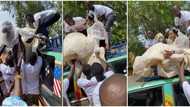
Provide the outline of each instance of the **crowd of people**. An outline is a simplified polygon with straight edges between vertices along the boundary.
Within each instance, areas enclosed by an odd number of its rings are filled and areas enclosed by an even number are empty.
[[[68,105],[72,105],[71,102],[68,97],[68,89],[71,85],[70,80],[75,77],[74,76],[75,74],[77,85],[78,87],[84,91],[86,95],[90,106],[99,106],[104,105],[104,106],[108,105],[123,106],[127,105],[127,101],[126,96],[127,98],[126,90],[127,92],[126,85],[127,85],[126,81],[127,77],[122,74],[119,74],[115,73],[111,66],[106,62],[104,52],[110,48],[111,44],[111,36],[112,38],[111,27],[113,26],[114,22],[116,19],[116,15],[113,9],[105,5],[97,4],[93,4],[93,2],[85,2],[85,5],[87,9],[87,13],[86,18],[80,17],[73,17],[69,15],[65,15],[64,20],[64,30],[66,34],[72,33],[75,32],[79,32],[86,36],[87,37],[92,37],[96,42],[95,48],[93,54],[94,55],[92,59],[87,63],[81,63],[85,61],[78,61],[77,59],[78,65],[75,65],[76,66],[80,66],[79,72],[78,72],[74,69],[70,70],[68,75],[67,78],[64,78],[63,83],[63,104],[64,106]],[[76,63],[76,60],[70,60],[74,67],[74,64]],[[67,64],[66,63],[63,67],[63,68],[67,66]],[[71,35],[65,35],[68,36],[73,36]],[[98,61],[93,61],[95,60],[100,60]]]
[[[48,38],[48,27],[57,21],[60,17],[59,13],[55,10],[54,9],[50,9],[33,14],[29,13],[30,14],[25,14],[25,26],[24,28],[20,28],[7,21],[2,23],[1,25],[0,32],[0,43],[1,47],[0,60],[1,61],[0,66],[0,73],[2,77],[1,76],[2,79],[0,87],[1,97],[1,104],[5,106],[17,106],[22,105],[20,106],[31,105],[29,106],[35,105],[39,105],[40,87],[40,74],[43,64],[43,60],[41,54],[41,50],[46,43]]]
[[[99,63],[94,63],[91,65],[87,64],[83,64],[80,66],[82,66],[79,73],[77,75],[77,84],[80,88],[84,90],[84,91],[87,96],[89,103],[89,105],[99,106],[104,105],[125,105],[127,104],[126,101],[126,78],[123,74],[115,74],[113,70],[106,62],[106,61],[99,56],[99,53],[96,53],[96,56],[101,60],[104,65],[106,65],[106,68],[105,68]],[[75,72],[76,71],[72,70],[67,77],[68,78],[65,78],[63,83],[64,89],[63,87],[64,93],[63,92],[64,99],[64,105],[71,105],[67,95],[67,93],[70,83],[70,81],[72,77]],[[113,89],[112,94],[114,94],[117,96],[111,96],[111,94],[109,98],[106,97],[108,97],[110,93],[106,91],[112,90],[112,89],[108,88],[110,87],[110,85],[118,85],[114,87],[114,86],[112,88],[118,88],[119,92],[117,92]],[[114,79],[118,79],[119,80],[115,81],[119,83],[114,83]],[[83,75],[87,78],[82,77],[82,73]],[[120,99],[119,102],[117,98],[120,98]],[[110,81],[108,84],[107,81]],[[107,83],[107,85],[103,85]],[[106,92],[101,92],[104,91]],[[113,97],[118,97],[116,98]]]
[[[184,49],[189,49],[190,47],[190,41],[189,37],[190,31],[190,12],[185,10],[181,10],[181,9],[179,6],[175,5],[172,9],[173,16],[175,17],[174,20],[174,27],[168,28],[163,32],[157,32],[157,34],[151,31],[144,32],[144,31],[143,27],[139,27],[140,34],[138,37],[139,41],[141,42],[145,49],[146,50],[158,43],[161,43],[169,45],[174,47],[174,49],[172,50],[165,50],[163,54],[164,58],[166,59],[170,59],[173,54],[184,54]],[[190,86],[184,75],[184,71],[188,71],[188,69],[186,69],[184,64],[184,60],[183,59],[180,63],[180,69],[178,69],[175,71],[178,74],[182,85],[183,91],[190,105]],[[160,70],[159,67],[152,67],[153,69]],[[170,66],[179,66],[177,65],[171,65],[173,64],[171,61]]]

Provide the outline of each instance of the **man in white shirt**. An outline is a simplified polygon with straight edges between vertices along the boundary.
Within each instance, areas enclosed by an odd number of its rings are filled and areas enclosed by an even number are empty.
[[[42,60],[41,56],[37,56],[36,53],[32,53],[32,57],[31,55],[29,63],[27,63],[23,61],[22,62],[21,66],[22,76],[22,88],[25,100],[27,101],[29,105],[34,105],[32,104],[38,105],[38,97],[40,93],[39,78],[39,74],[41,70],[42,64]]]
[[[46,10],[38,12],[34,14],[35,26],[37,28],[36,30],[36,34],[41,34],[47,37],[48,39],[49,30],[48,32],[48,27],[52,26],[53,24],[57,22],[60,18],[60,16],[59,12],[55,9],[48,9],[50,10]]]
[[[92,97],[94,106],[101,106],[100,97],[99,92],[101,84],[102,86],[103,81],[100,82],[99,81],[93,92],[93,96]]]
[[[77,82],[78,86],[83,89],[88,97],[88,99],[90,103],[90,105],[94,105],[92,103],[92,98],[93,92],[98,82],[96,81],[95,77],[92,76],[92,72],[90,71],[91,67],[89,64],[85,64],[82,66],[82,70],[79,72]],[[87,78],[81,78],[81,74],[83,73],[86,77]]]
[[[93,63],[91,67],[91,71],[95,77],[98,82],[98,83],[95,88],[93,92],[92,98],[94,106],[101,106],[99,92],[99,88],[100,90],[101,85],[105,79],[106,77],[104,75],[104,69],[101,64],[97,63]]]
[[[179,6],[175,5],[176,6],[173,6],[172,12],[175,17],[174,19],[175,25],[179,27],[183,27],[187,28],[190,24],[190,12],[189,11],[181,10]]]
[[[79,32],[84,34],[87,35],[86,27],[85,23],[86,25],[86,20],[84,18],[80,17],[72,17],[69,15],[65,15],[64,20],[63,24],[64,22],[64,32],[67,34],[73,32]]]
[[[1,57],[2,63],[0,65],[0,72],[1,72],[5,83],[5,87],[2,86],[3,90],[2,90],[5,96],[9,96],[10,95],[13,88],[15,74],[16,74],[13,62],[13,56],[8,54],[9,53],[4,52],[0,55],[5,57]]]
[[[92,3],[88,2],[88,5],[87,3],[89,13],[92,12],[95,14],[98,19],[105,19],[102,21],[106,22],[103,24],[105,24],[105,28],[108,33],[109,41],[109,46],[111,43],[111,27],[113,26],[114,22],[116,19],[116,15],[113,10],[113,9],[110,8],[110,7],[103,5],[93,5]]]

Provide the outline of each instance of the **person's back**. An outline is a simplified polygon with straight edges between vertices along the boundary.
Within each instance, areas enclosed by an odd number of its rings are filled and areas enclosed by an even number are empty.
[[[101,106],[99,95],[99,91],[101,84],[102,86],[103,81],[100,82],[99,81],[93,92],[93,96],[92,97],[94,106]]]
[[[29,62],[31,63],[25,63],[23,60],[22,63],[21,67],[22,73],[22,88],[24,96],[24,98],[27,102],[30,105],[34,105],[32,104],[38,105],[38,99],[40,92],[39,79],[40,79],[39,75],[41,70],[42,64],[42,60],[41,56],[37,56],[36,53],[32,53],[32,55]]]
[[[90,65],[86,64],[82,66],[82,70],[81,70],[86,77],[87,78],[84,78],[80,77],[81,73],[81,71],[78,77],[77,83],[79,87],[81,87],[85,92],[88,97],[89,101],[90,101],[90,105],[92,105],[92,95],[95,88],[97,84],[97,82],[94,76],[93,78],[90,70]]]
[[[21,68],[22,69],[23,77],[23,93],[26,94],[39,94],[39,75],[41,68],[42,64],[42,60],[41,56],[37,56],[36,53],[33,53],[31,58],[30,58],[30,62],[31,63],[25,63],[23,60]],[[35,60],[33,61],[31,61],[31,60]]]
[[[53,9],[48,9],[50,10],[45,10],[38,12],[34,14],[34,18],[37,30],[36,29],[36,34],[41,34],[47,37],[48,39],[49,30],[48,32],[48,27],[52,25],[60,19],[60,15],[57,10]]]
[[[93,104],[96,106],[101,106],[99,95],[99,91],[100,87],[103,82],[105,78],[104,73],[104,69],[101,64],[97,63],[93,63],[91,69],[91,71],[95,77],[98,82],[98,83],[95,88],[93,92],[92,98],[93,100]]]

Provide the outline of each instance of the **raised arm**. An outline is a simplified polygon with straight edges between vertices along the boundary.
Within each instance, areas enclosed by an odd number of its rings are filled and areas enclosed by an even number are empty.
[[[184,61],[182,61],[180,65],[179,74],[180,81],[183,82],[185,81],[184,70]]]
[[[96,56],[100,61],[103,66],[106,67],[105,69],[109,66],[106,61],[102,58],[101,59],[100,53],[101,52],[97,50],[95,53]]]
[[[82,73],[82,69],[80,69],[77,75],[77,79],[79,79],[80,78]]]

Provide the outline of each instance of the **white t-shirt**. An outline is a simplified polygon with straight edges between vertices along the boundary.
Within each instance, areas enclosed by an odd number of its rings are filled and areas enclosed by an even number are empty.
[[[175,39],[174,44],[177,48],[183,48],[181,49],[188,48],[189,48],[189,38],[185,35],[179,31],[178,30],[178,34],[179,36]]]
[[[176,26],[183,25],[185,25],[187,27],[186,25],[187,21],[190,21],[190,12],[188,11],[180,11],[181,15],[181,18],[177,17],[175,17],[174,21]]]
[[[104,81],[102,81],[98,83],[93,92],[93,93],[92,97],[94,106],[101,106],[101,104],[99,95],[99,91],[100,87],[103,82]]]
[[[113,10],[110,8],[106,6],[102,5],[93,5],[94,7],[94,13],[95,13],[97,17],[101,17],[101,16],[105,15],[106,18],[111,12],[112,14]]]
[[[84,78],[79,78],[77,81],[78,86],[82,88],[84,90],[88,97],[89,101],[92,101],[92,98],[93,92],[98,82],[96,81],[95,77],[93,77],[89,80]]]
[[[70,106],[69,100],[67,95],[67,91],[69,87],[69,85],[70,83],[68,78],[67,78],[63,80],[63,96],[65,99],[68,106]]]
[[[2,75],[5,82],[6,89],[9,90],[10,90],[11,87],[14,82],[15,72],[15,71],[14,67],[10,67],[4,64],[0,64],[0,72],[2,72]]]
[[[42,58],[39,56],[38,55],[36,63],[33,65],[32,65],[29,63],[24,63],[24,62],[23,60],[21,66],[22,74],[22,84],[23,94],[39,94],[39,74],[41,70],[42,64]]]
[[[190,104],[190,84],[186,81],[185,80],[182,84],[182,87],[185,95],[189,104]]]

